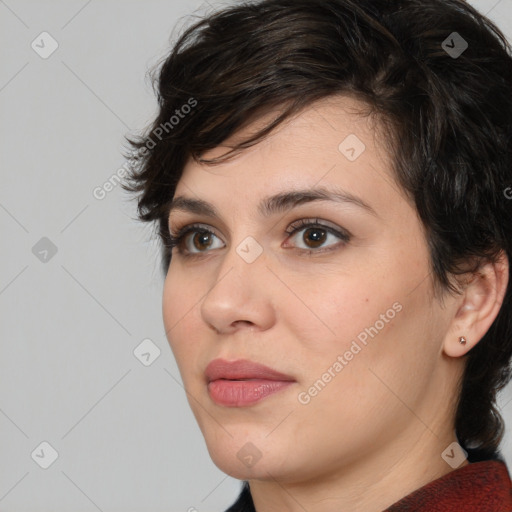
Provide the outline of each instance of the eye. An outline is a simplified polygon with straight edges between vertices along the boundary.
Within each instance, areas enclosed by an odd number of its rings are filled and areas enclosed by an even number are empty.
[[[215,244],[215,239],[220,240],[215,234],[214,232],[202,225],[195,224],[182,227],[176,234],[170,233],[167,245],[170,250],[177,246],[178,252],[183,255],[192,255],[206,252],[210,249],[215,249],[223,247],[222,243]]]
[[[291,240],[296,239],[295,247],[301,250],[306,250],[309,252],[322,252],[324,251],[315,249],[325,247],[329,248],[324,250],[329,250],[334,249],[333,245],[339,245],[335,243],[341,241],[346,244],[350,239],[350,234],[340,228],[335,228],[317,219],[302,219],[292,224],[286,231],[290,236],[287,240]],[[285,247],[290,246],[286,242]],[[334,242],[328,244],[326,242]]]
[[[285,233],[289,235],[282,247],[292,247],[309,254],[322,252],[336,249],[338,245],[348,243],[352,236],[343,229],[329,225],[317,219],[302,219],[291,224]],[[184,257],[202,256],[212,250],[226,246],[215,233],[205,225],[199,224],[191,224],[178,229],[176,234],[170,230],[168,237],[167,246],[170,251],[176,246],[179,254]],[[298,239],[295,243],[290,244],[289,240]],[[298,235],[302,232],[302,236]]]

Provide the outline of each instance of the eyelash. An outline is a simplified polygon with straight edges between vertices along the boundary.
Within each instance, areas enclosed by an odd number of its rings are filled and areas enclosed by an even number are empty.
[[[174,247],[178,247],[178,253],[183,257],[188,258],[201,257],[211,251],[205,251],[193,253],[183,248],[183,243],[188,235],[192,233],[210,234],[216,236],[215,233],[201,224],[191,224],[177,229],[177,232],[175,233],[169,231],[166,245],[170,252]],[[351,238],[351,234],[344,230],[336,229],[323,223],[318,219],[301,219],[291,224],[285,231],[288,236],[288,238],[307,228],[318,228],[336,236],[342,240],[343,245],[349,242]],[[336,249],[339,244],[335,244],[323,249],[306,249],[298,248],[298,250],[309,255],[313,253],[321,253]]]

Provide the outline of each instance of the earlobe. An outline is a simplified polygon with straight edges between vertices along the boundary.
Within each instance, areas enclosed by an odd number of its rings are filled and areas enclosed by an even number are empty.
[[[489,329],[498,315],[507,289],[509,277],[509,263],[506,253],[502,252],[495,263],[489,262],[484,264],[474,273],[470,277],[464,286],[464,289],[454,308],[455,313],[444,340],[444,353],[451,357],[461,357],[471,350],[483,337]]]

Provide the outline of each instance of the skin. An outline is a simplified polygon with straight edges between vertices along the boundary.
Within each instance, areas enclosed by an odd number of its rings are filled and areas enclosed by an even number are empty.
[[[385,149],[377,120],[359,113],[360,103],[347,97],[332,97],[315,103],[281,126],[266,139],[227,162],[212,167],[189,160],[174,195],[206,200],[220,213],[214,218],[180,210],[170,212],[170,230],[198,222],[214,232],[204,245],[191,234],[183,247],[200,255],[189,260],[175,248],[164,286],[163,316],[169,342],[175,356],[190,404],[215,465],[234,478],[249,480],[257,512],[290,510],[378,512],[420,487],[454,469],[441,455],[456,440],[454,422],[457,385],[464,368],[463,356],[483,337],[498,313],[507,283],[508,263],[505,257],[497,265],[485,265],[477,277],[468,276],[462,295],[434,296],[426,237],[414,207],[394,181],[390,158]],[[292,376],[296,383],[250,407],[223,407],[210,400],[203,371],[210,361],[218,357],[229,360],[250,359]],[[325,201],[305,203],[266,218],[260,215],[256,206],[266,196],[298,189],[311,189],[319,186],[336,187],[357,196],[373,208],[375,215],[354,204]],[[297,400],[348,350],[361,332],[373,325],[397,302],[402,307],[361,349],[306,405]],[[306,226],[290,236],[284,230],[299,219],[315,219],[351,233],[348,243],[330,234],[318,248]],[[348,134],[355,134],[367,148],[352,162],[337,148]],[[255,239],[264,252],[249,264],[235,250],[248,235]],[[267,116],[245,128],[231,140],[204,155],[204,159],[222,155],[237,136],[243,138],[268,120]],[[262,456],[251,468],[241,462],[236,453],[250,441]],[[468,338],[465,346],[458,343],[459,335]]]

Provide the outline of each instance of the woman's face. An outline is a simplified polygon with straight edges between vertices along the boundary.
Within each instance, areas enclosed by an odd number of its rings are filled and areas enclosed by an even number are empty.
[[[295,482],[337,473],[381,458],[381,469],[419,452],[414,443],[442,437],[442,425],[451,419],[450,387],[453,383],[442,347],[451,318],[450,307],[442,307],[433,296],[427,245],[417,214],[393,180],[390,161],[369,118],[356,114],[357,101],[341,97],[322,100],[279,128],[267,139],[217,167],[188,162],[173,197],[187,199],[170,212],[169,225],[174,235],[182,227],[198,224],[174,251],[164,286],[163,303],[164,324],[193,410],[213,460],[219,468],[238,479],[278,479],[283,482]],[[219,358],[225,362],[249,361],[269,367],[280,374],[263,373],[248,365],[208,365]],[[203,156],[210,159],[228,150],[224,146]],[[246,137],[259,123],[238,134]]]

